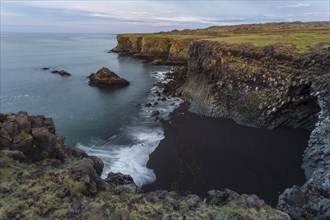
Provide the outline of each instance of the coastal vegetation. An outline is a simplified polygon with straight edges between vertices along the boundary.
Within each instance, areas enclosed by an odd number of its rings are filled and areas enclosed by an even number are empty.
[[[330,27],[328,22],[310,22],[308,23],[295,22],[291,23],[274,23],[264,24],[242,25],[233,26],[213,27],[195,30],[184,30],[180,31],[176,30],[170,32],[150,33],[121,34],[117,36],[119,44],[113,51],[124,51],[133,53],[139,56],[154,56],[157,54],[167,55],[168,61],[175,61],[175,55],[178,51],[186,53],[180,55],[178,60],[181,61],[186,58],[189,47],[193,41],[204,40],[220,42],[225,42],[231,44],[238,44],[247,43],[257,47],[263,47],[272,44],[278,44],[293,47],[296,52],[300,54],[306,54],[313,47],[317,45],[325,47],[330,45],[330,41],[329,37],[330,31]],[[125,41],[127,43],[120,43]]]

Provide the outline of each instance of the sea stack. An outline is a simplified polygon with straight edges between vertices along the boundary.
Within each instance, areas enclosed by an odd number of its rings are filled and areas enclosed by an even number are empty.
[[[88,78],[89,78],[89,84],[90,86],[107,87],[125,87],[129,85],[129,82],[126,80],[120,77],[116,74],[107,68],[103,67],[96,73],[92,73]]]

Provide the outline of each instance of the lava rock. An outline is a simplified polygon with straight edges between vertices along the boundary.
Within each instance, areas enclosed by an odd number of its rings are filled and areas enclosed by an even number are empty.
[[[111,71],[107,68],[103,67],[97,73],[93,73],[88,77],[89,79],[89,84],[90,86],[109,87],[125,87],[129,85],[129,82],[126,80],[118,76],[118,75]]]

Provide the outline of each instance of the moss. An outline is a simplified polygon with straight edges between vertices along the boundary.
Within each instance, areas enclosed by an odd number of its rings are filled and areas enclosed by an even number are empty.
[[[218,206],[222,206],[222,203],[220,199],[218,198],[214,198],[208,203],[211,205],[220,207]]]
[[[30,129],[25,129],[27,128],[23,129],[22,129],[20,133],[20,134],[24,139],[28,138],[31,132]]]
[[[40,155],[42,159],[48,159],[49,157],[49,152],[47,151],[43,151],[43,153],[42,151]]]
[[[70,207],[65,207],[54,211],[53,216],[56,218],[60,218],[60,219],[65,217],[68,213],[70,209]]]
[[[276,98],[273,93],[274,92],[269,91],[265,90],[267,91],[250,91],[246,93],[245,98],[248,103],[251,104],[259,105],[261,103],[268,103],[270,102]]]

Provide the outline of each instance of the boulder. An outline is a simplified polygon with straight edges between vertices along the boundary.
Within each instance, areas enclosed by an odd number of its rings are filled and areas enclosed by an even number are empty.
[[[110,87],[125,87],[129,85],[129,82],[126,80],[120,77],[116,74],[108,69],[104,67],[97,72],[98,73],[93,73],[88,77],[89,79],[89,85],[91,86]]]
[[[104,162],[99,158],[95,156],[89,156],[87,157],[93,161],[93,166],[96,172],[99,176],[101,176],[104,166]]]
[[[140,193],[143,191],[138,187],[136,186],[134,182],[132,177],[130,175],[126,175],[121,173],[114,173],[110,172],[105,180],[105,182],[107,182],[112,190],[119,194],[122,193]]]
[[[31,128],[31,122],[29,120],[27,115],[25,114],[18,114],[16,117],[16,123],[17,123],[20,130],[30,130]]]
[[[86,159],[82,159],[84,160],[79,161],[79,163],[74,165],[70,168],[69,169],[71,173],[71,177],[75,180],[77,180],[84,183],[86,187],[86,188],[82,193],[86,195],[94,195],[96,194],[98,190],[105,190],[106,188],[106,184],[100,177],[96,172],[93,166],[93,164],[92,160]]]
[[[76,147],[68,145],[64,145],[63,149],[65,153],[69,156],[75,157],[78,158],[84,158],[88,157],[87,153],[84,151]]]
[[[121,185],[125,185],[129,184],[134,183],[133,179],[130,175],[126,175],[121,173],[116,173],[110,172],[105,180],[105,181],[111,185],[115,185],[116,186]]]

